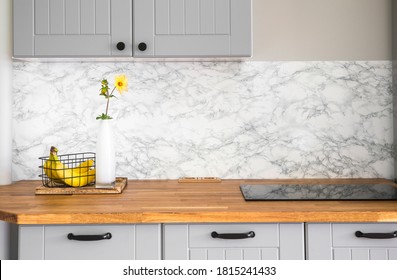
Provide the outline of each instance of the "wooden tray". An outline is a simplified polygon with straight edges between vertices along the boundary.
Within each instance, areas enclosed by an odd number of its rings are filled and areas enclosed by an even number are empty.
[[[95,185],[91,186],[81,187],[76,188],[72,187],[50,187],[40,186],[36,187],[35,194],[38,195],[61,195],[90,194],[120,194],[127,185],[128,179],[123,177],[117,177],[116,180],[115,187],[111,189],[95,188]]]

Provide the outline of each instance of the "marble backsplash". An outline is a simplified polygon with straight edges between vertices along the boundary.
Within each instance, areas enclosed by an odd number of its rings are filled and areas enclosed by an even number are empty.
[[[95,118],[105,110],[105,99],[99,96],[100,80],[106,77],[111,83],[116,74],[126,74],[129,80],[129,91],[110,102],[110,113],[114,118],[113,123],[117,155],[117,175],[140,179],[170,179],[182,176],[218,176],[224,178],[304,178],[345,177],[373,177],[394,178],[392,111],[392,66],[390,61],[352,62],[112,62],[26,62],[14,61],[13,123],[14,127],[13,150],[13,180],[38,179],[38,157],[47,155],[51,145],[57,146],[61,153],[94,151],[98,124]]]

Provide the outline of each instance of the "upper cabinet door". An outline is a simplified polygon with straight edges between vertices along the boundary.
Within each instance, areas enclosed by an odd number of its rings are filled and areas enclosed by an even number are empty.
[[[252,17],[251,0],[134,0],[133,18],[134,22],[134,40],[133,53],[134,57],[223,57],[234,56],[239,57],[252,56]]]
[[[14,57],[81,57],[132,56],[132,0],[13,0],[14,24]]]

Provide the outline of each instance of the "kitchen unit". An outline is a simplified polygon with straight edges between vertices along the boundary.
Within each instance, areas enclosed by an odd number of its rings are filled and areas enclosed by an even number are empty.
[[[60,0],[14,0],[13,12],[14,16],[14,57],[148,57],[240,57],[252,55],[252,29],[251,0],[171,0],[120,0],[116,1],[106,0],[87,0],[83,1],[75,0],[66,1]]]
[[[59,138],[68,149],[91,142],[93,129],[90,121],[97,104],[84,93],[98,93],[92,81],[121,69],[136,78],[133,101],[123,108],[119,128],[122,133],[120,173],[131,178],[174,178],[182,174],[215,170],[228,178],[327,177],[378,177],[391,178],[390,101],[389,62],[374,62],[373,49],[359,40],[353,40],[354,55],[335,55],[333,45],[315,35],[312,44],[292,25],[284,25],[294,34],[289,44],[274,44],[273,49],[281,50],[289,62],[224,63],[156,64],[103,65],[93,64],[51,64],[14,61],[15,124],[14,175],[17,180],[37,178],[36,160],[43,146]],[[34,196],[35,181],[26,181],[1,188],[0,215],[2,220],[19,225],[19,258],[127,258],[131,259],[172,258],[187,259],[210,258],[305,259],[327,258],[395,258],[393,238],[380,242],[355,236],[356,231],[392,236],[397,221],[395,202],[388,201],[266,202],[246,202],[242,198],[237,185],[251,182],[242,180],[228,181],[218,184],[179,185],[174,181],[138,181],[131,181],[122,195],[64,196]],[[109,25],[117,25],[109,11],[109,1],[87,0],[78,11],[75,1],[29,1],[45,8],[36,11],[45,19],[34,24],[33,6],[21,13],[19,23],[28,20],[26,29],[15,31],[17,48],[28,50],[19,57],[68,57],[128,55],[173,56],[172,50],[182,53],[178,43],[168,42],[176,36],[187,46],[196,46],[189,33],[197,32],[197,20],[181,25],[181,1],[155,1],[157,7],[166,7],[177,12],[175,19],[159,10],[148,16],[153,1],[131,2],[150,5],[144,14],[149,17],[133,22],[139,18],[129,9],[116,11],[130,13],[133,30],[140,23],[149,29],[156,27],[156,32],[143,32],[148,38],[116,37]],[[227,35],[227,17],[217,17],[222,28],[213,28],[215,46],[205,44],[205,53],[191,54],[210,56],[228,48],[223,43]],[[259,35],[267,40],[260,50],[269,61],[266,51],[277,38]],[[339,19],[340,11],[352,10],[365,15],[365,24],[370,17],[360,9],[361,3],[354,9],[334,9]],[[281,18],[290,10],[294,16],[299,9],[287,9],[277,14],[271,9],[263,9]],[[343,37],[323,36],[333,42],[342,41],[345,50],[349,44]],[[361,34],[382,34],[387,28],[371,28]],[[84,49],[87,38],[103,45]],[[257,30],[270,26],[279,32],[278,24],[258,24]],[[76,11],[85,14],[86,23],[76,21]],[[92,24],[97,12],[106,20]],[[230,241],[222,238],[232,235],[244,238]],[[82,255],[88,248],[99,255]],[[112,251],[109,247],[119,248],[124,243],[126,250]],[[102,238],[96,241],[74,240],[80,238]],[[80,91],[69,85],[79,80]],[[228,1],[217,1],[226,11]],[[208,34],[196,34],[204,43]],[[37,55],[31,42],[37,37]],[[320,62],[293,62],[302,58]],[[345,22],[331,20],[333,27]],[[359,56],[362,49],[368,50],[367,56]],[[197,1],[185,0],[192,8]],[[371,39],[366,41],[379,43],[388,41]],[[61,253],[54,250],[58,245],[64,249]],[[285,55],[288,46],[295,51]],[[48,7],[56,13],[44,13]],[[299,37],[305,44],[299,49]],[[347,61],[329,62],[329,58]],[[183,241],[174,246],[176,237]],[[305,17],[299,17],[297,23],[304,22]],[[68,3],[64,12],[61,2]],[[142,240],[142,231],[149,239]],[[339,30],[349,30],[349,24]],[[64,31],[76,34],[58,34]],[[362,24],[352,24],[364,29]]]
[[[397,210],[395,201],[245,201],[239,189],[239,185],[252,184],[296,183],[303,184],[390,184],[394,186],[392,182],[382,179],[287,179],[283,180],[225,180],[220,183],[200,183],[184,184],[174,180],[131,180],[121,195],[35,195],[35,188],[42,183],[38,181],[23,181],[0,189],[0,219],[19,225],[19,258],[48,259],[92,258],[91,252],[84,252],[90,247],[96,258],[161,259],[339,259],[344,258],[395,259],[396,239],[389,233],[397,230]],[[389,238],[380,240],[354,236],[357,231],[367,234],[376,234]],[[96,240],[82,241],[75,238]]]

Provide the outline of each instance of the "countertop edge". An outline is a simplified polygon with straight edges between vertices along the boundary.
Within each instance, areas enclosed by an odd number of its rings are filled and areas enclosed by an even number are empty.
[[[207,212],[203,213],[193,212],[160,212],[126,213],[128,214],[118,213],[95,214],[89,213],[85,214],[43,214],[33,215],[29,214],[13,215],[6,215],[0,211],[0,220],[11,223],[21,225],[30,225],[41,224],[46,225],[65,224],[167,224],[206,223],[356,223],[397,222],[397,212],[365,212],[365,216],[362,212],[334,212],[331,211],[327,212],[243,212]],[[55,220],[54,215],[57,215]]]

